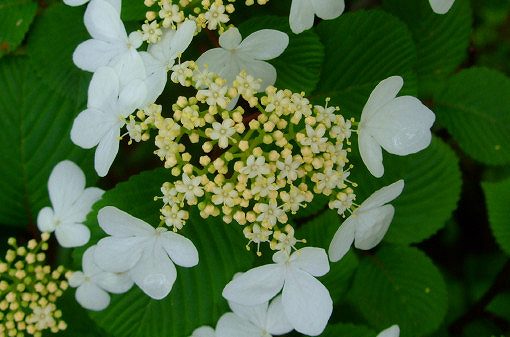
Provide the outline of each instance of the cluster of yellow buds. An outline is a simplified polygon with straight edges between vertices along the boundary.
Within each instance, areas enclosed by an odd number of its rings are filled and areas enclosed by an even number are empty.
[[[235,4],[236,0],[163,0],[159,1],[151,0],[145,0],[144,3],[149,9],[146,13],[146,21],[142,28],[144,35],[144,39],[150,43],[156,42],[161,35],[161,28],[174,28],[187,19],[192,20],[196,22],[198,31],[206,28],[209,30],[218,30],[222,32],[226,29],[226,25],[230,20],[230,16],[235,10]],[[264,5],[270,0],[245,0],[245,5],[250,6],[255,4]]]
[[[62,319],[62,312],[58,310],[55,303],[67,288],[68,284],[64,276],[64,269],[61,265],[53,271],[49,265],[44,265],[46,258],[44,251],[48,249],[49,233],[42,233],[40,242],[29,240],[26,246],[19,246],[14,238],[9,238],[8,243],[11,248],[6,252],[5,261],[0,261],[0,336],[23,336],[27,335],[42,336],[43,331],[49,330],[54,333],[66,329],[67,325]]]
[[[164,183],[161,189],[164,205],[161,210],[161,220],[175,231],[183,228],[189,216],[186,206],[197,205],[203,218],[221,215],[224,222],[229,223],[233,221],[245,226],[244,233],[249,242],[256,244],[258,254],[260,243],[267,242],[273,250],[291,250],[298,241],[294,236],[294,229],[288,223],[288,216],[307,206],[318,193],[330,197],[329,206],[342,215],[352,209],[355,197],[352,187],[357,185],[348,180],[351,167],[347,156],[350,151],[351,124],[355,121],[344,119],[337,107],[328,107],[329,99],[324,106],[312,105],[303,93],[295,93],[270,86],[263,93],[257,94],[261,83],[242,71],[230,86],[223,78],[203,70],[199,70],[193,62],[178,65],[184,69],[172,79],[182,84],[194,86],[198,91],[194,97],[179,97],[172,107],[172,115],[164,118],[161,105],[153,105],[144,111],[138,111],[137,119],[132,118],[128,127],[130,137],[136,141],[148,139],[150,130],[155,128],[158,133],[155,138],[157,149],[155,153],[178,181]],[[237,99],[241,99],[237,107],[231,108]]]

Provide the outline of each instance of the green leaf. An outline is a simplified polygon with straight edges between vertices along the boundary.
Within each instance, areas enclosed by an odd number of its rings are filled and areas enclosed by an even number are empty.
[[[377,333],[373,330],[365,326],[350,324],[335,324],[333,325],[329,325],[324,332],[319,336],[324,337],[339,337],[343,336],[348,337],[374,337]]]
[[[417,48],[417,64],[416,69],[420,86],[425,81],[436,81],[454,71],[466,57],[470,40],[471,26],[471,13],[469,0],[458,0],[446,15],[439,15],[433,12],[428,1],[416,1],[384,0],[383,4],[384,8],[405,22],[412,33]]]
[[[484,182],[482,185],[485,195],[489,218],[489,220],[493,235],[501,248],[505,253],[510,255],[510,178],[499,182]]]
[[[223,287],[229,282],[235,273],[249,269],[254,255],[246,251],[244,237],[238,227],[226,225],[217,219],[201,219],[194,206],[190,212],[190,219],[181,234],[193,241],[199,251],[200,261],[196,267],[190,268],[177,267],[177,279],[169,296],[162,300],[153,300],[136,287],[125,294],[113,295],[111,304],[106,310],[99,312],[91,312],[92,319],[107,332],[115,336],[158,337],[176,337],[189,336],[194,329],[204,324],[214,325],[222,313],[228,310],[227,302],[221,296]],[[106,192],[101,200],[94,206],[94,210],[87,219],[87,224],[92,231],[92,243],[105,235],[99,227],[96,218],[98,210],[107,205],[115,206],[153,225],[159,224],[159,209],[162,205],[160,201],[154,201],[154,197],[160,195],[161,183],[173,179],[168,170],[158,169],[153,171],[148,171],[132,177],[126,182],[118,184],[114,189]],[[77,251],[78,258],[83,248]]]
[[[457,157],[450,147],[437,138],[433,138],[431,145],[426,149],[416,154],[402,157],[384,153],[385,174],[380,180],[373,177],[368,178],[360,169],[363,164],[359,162],[352,171],[352,179],[360,184],[355,190],[359,204],[375,191],[400,179],[404,179],[405,187],[401,195],[391,203],[395,208],[395,215],[384,241],[405,244],[421,242],[431,236],[444,226],[455,208],[460,197],[461,187],[461,175]]]
[[[497,315],[498,316],[507,320],[510,321],[510,292],[507,291],[499,294],[494,297],[494,298],[487,307],[487,310],[492,313]]]
[[[307,246],[319,247],[324,248],[327,252],[331,241],[335,233],[340,226],[341,223],[339,215],[334,211],[328,210],[323,212],[306,223],[297,231],[296,236],[299,239],[305,239]],[[319,279],[328,289],[334,302],[340,302],[344,300],[351,283],[355,271],[359,263],[357,256],[351,251],[339,262],[330,264],[331,270],[324,276]]]
[[[295,92],[299,92],[304,91],[308,93],[312,92],[315,88],[319,80],[324,54],[324,48],[319,39],[316,33],[310,30],[298,35],[293,34],[290,29],[287,18],[271,16],[265,16],[263,17],[256,17],[240,24],[239,29],[244,37],[260,29],[274,29],[282,31],[289,35],[289,45],[282,55],[275,59],[269,61],[277,70],[278,77],[275,86],[281,89],[288,89]]]
[[[146,17],[146,12],[150,9],[144,5],[144,1],[136,1],[130,0],[128,1],[122,1],[121,15],[122,21],[144,21]],[[154,10],[158,8],[158,6],[154,6]]]
[[[445,126],[459,144],[463,151],[476,160],[491,165],[501,165],[510,163],[510,116],[508,112],[510,108],[510,79],[504,75],[496,71],[483,68],[470,68],[452,77],[447,83],[445,88],[435,96],[436,106],[434,110],[440,123]]]
[[[361,262],[355,277],[351,291],[349,292],[351,301],[371,324],[379,330],[386,328],[394,324],[399,324],[401,331],[400,337],[421,336],[430,334],[438,328],[446,313],[447,307],[447,293],[445,284],[439,271],[425,254],[416,248],[398,246],[381,248],[376,255],[365,257]]]
[[[62,160],[69,159],[77,163],[87,172],[91,172],[91,151],[86,152],[80,149],[71,142],[69,135],[74,118],[77,113],[76,103],[52,91],[34,77],[34,72],[25,58],[4,58],[0,63],[0,123],[3,127],[0,136],[0,157],[8,160],[8,164],[0,165],[0,223],[15,226],[23,226],[33,224],[40,208],[49,204],[47,193],[47,180],[53,167]]]
[[[416,77],[413,70],[416,60],[416,52],[412,37],[406,26],[399,20],[384,12],[376,10],[347,13],[342,15],[338,19],[321,22],[316,29],[325,47],[325,57],[320,80],[315,93],[316,98],[331,97],[334,104],[359,117],[362,109],[371,92],[379,82],[393,75],[401,75],[405,80],[405,87],[401,94],[410,94],[416,92]]]
[[[37,8],[37,3],[30,0],[0,0],[0,57],[16,49],[22,41],[32,22],[35,16]]]
[[[46,10],[36,21],[29,38],[28,48],[29,60],[40,80],[54,90],[68,98],[75,100],[79,105],[83,105],[86,100],[87,90],[91,75],[77,68],[72,61],[72,55],[78,44],[90,38],[83,24],[83,17],[84,11],[82,7],[73,7],[67,6],[62,3],[57,3]]]

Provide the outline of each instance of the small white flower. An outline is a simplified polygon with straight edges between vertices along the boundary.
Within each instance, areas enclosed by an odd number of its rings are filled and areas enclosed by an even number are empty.
[[[201,326],[193,331],[192,335],[189,337],[218,337],[215,332],[214,329],[208,326]]]
[[[293,330],[285,315],[282,303],[282,296],[277,296],[270,304],[267,302],[253,306],[245,306],[229,301],[229,305],[233,312],[224,314],[219,320],[216,327],[216,335],[219,337],[256,337],[254,336],[268,337],[285,334]]]
[[[265,157],[259,156],[250,155],[247,159],[245,167],[241,168],[240,173],[245,174],[250,178],[253,178],[258,176],[262,176],[270,173],[270,169],[268,165],[265,161]]]
[[[183,173],[181,182],[176,182],[175,187],[178,193],[183,193],[185,198],[188,202],[192,204],[192,203],[196,202],[197,198],[204,195],[204,191],[202,185],[201,187],[201,182],[202,178],[200,176],[196,177],[192,176],[190,177],[185,173]]]
[[[88,248],[85,252],[82,258],[82,265],[83,271],[74,272],[69,280],[69,286],[77,288],[75,296],[78,303],[87,309],[97,311],[103,310],[109,305],[110,299],[108,292],[120,294],[128,291],[132,287],[133,282],[126,273],[117,273],[105,272],[96,265],[94,261],[94,255],[96,247],[95,245]]]
[[[330,260],[333,262],[339,261],[349,250],[353,242],[356,248],[364,250],[371,249],[381,242],[389,227],[394,215],[394,206],[387,204],[400,195],[404,187],[404,181],[400,180],[390,185],[382,188],[375,192],[360,205],[342,224],[335,234],[332,240],[328,251]]]
[[[260,212],[256,219],[259,222],[266,228],[271,228],[276,225],[277,221],[286,222],[281,220],[286,220],[285,212],[279,207],[278,207],[277,203],[274,199],[270,199],[268,204],[264,203],[257,204],[257,210]]]
[[[386,329],[379,333],[376,337],[399,337],[400,333],[400,330],[398,325],[394,325]]]
[[[66,5],[73,6],[80,6],[90,1],[88,0],[63,0],[63,1]],[[121,11],[121,0],[104,0],[106,1],[112,5],[120,14]],[[95,0],[91,0],[93,1]]]
[[[431,6],[434,12],[438,14],[445,14],[449,11],[453,4],[455,0],[429,0]]]
[[[196,28],[195,22],[187,20],[176,30],[166,30],[158,43],[152,44],[148,47],[148,52],[141,52],[140,54],[144,62],[147,74],[147,78],[146,82],[148,94],[145,103],[142,105],[147,105],[156,101],[163,91],[167,82],[167,72],[174,66],[175,60],[187,49],[193,38]]]
[[[210,138],[213,140],[218,140],[218,146],[223,149],[227,148],[229,143],[229,139],[237,132],[234,127],[235,123],[232,119],[224,119],[221,124],[218,122],[214,122],[212,125],[212,129],[210,133]]]
[[[306,124],[306,136],[301,140],[301,144],[306,146],[310,146],[310,148],[313,153],[317,153],[321,152],[327,141],[327,137],[322,137],[325,135],[326,129],[322,124],[319,124],[317,128],[313,129],[310,125]]]
[[[104,270],[116,273],[126,272],[133,281],[150,297],[156,299],[162,299],[168,295],[175,281],[177,273],[174,263],[184,267],[194,267],[198,262],[198,252],[190,240],[178,234],[168,231],[165,227],[154,228],[145,222],[126,213],[114,207],[108,206],[101,209],[98,214],[98,221],[101,228],[110,236],[102,239],[98,242],[94,256],[96,264]]]
[[[87,109],[81,112],[74,121],[71,133],[71,138],[74,143],[82,148],[89,149],[97,145],[95,156],[95,168],[99,176],[103,177],[107,174],[119,150],[120,129],[126,124],[126,118],[139,106],[146,96],[146,91],[140,85],[140,81],[135,81],[121,89],[120,81],[116,72],[111,67],[100,67],[93,76],[89,88]]]
[[[262,79],[260,90],[265,90],[267,86],[274,84],[277,76],[276,69],[270,64],[264,61],[275,58],[282,54],[288,45],[289,39],[287,34],[276,30],[264,29],[253,33],[243,40],[237,28],[231,28],[220,36],[219,40],[220,48],[216,48],[209,50],[202,54],[196,62],[202,70],[207,64],[208,70],[217,74],[226,80],[229,85],[233,83],[239,73],[243,70],[248,74],[257,79]]]
[[[429,145],[432,137],[430,129],[435,119],[434,113],[421,103],[417,98],[410,96],[395,97],[403,85],[403,79],[399,76],[394,76],[380,82],[372,92],[363,109],[358,129],[358,139],[360,154],[363,161],[373,176],[381,177],[384,172],[381,147],[390,153],[403,156],[421,151]]]
[[[289,23],[292,31],[297,34],[309,29],[313,26],[315,14],[322,19],[327,20],[334,19],[341,15],[345,8],[344,0],[293,0],[292,2],[289,20]]]
[[[223,290],[223,296],[229,301],[244,305],[258,305],[268,301],[275,296],[283,289],[282,294],[283,311],[291,326],[299,332],[313,336],[319,335],[324,329],[332,312],[332,299],[327,289],[315,277],[325,275],[329,270],[329,265],[325,251],[321,248],[307,247],[296,251],[290,256],[284,251],[278,252],[273,255],[274,264],[269,264],[252,269],[230,281]]]
[[[234,187],[233,183],[227,183],[221,187],[215,186],[212,191],[213,193],[211,200],[215,205],[219,205],[223,204],[228,207],[235,207],[235,202],[238,197],[238,191]]]
[[[279,161],[276,163],[277,169],[281,171],[280,172],[278,176],[278,179],[284,179],[286,178],[288,182],[290,182],[295,181],[298,177],[298,170],[301,163],[299,160],[294,160],[294,158],[290,155],[286,157],[284,162]]]
[[[225,6],[221,4],[219,5],[215,3],[213,3],[205,14],[205,19],[206,19],[208,23],[207,28],[210,30],[215,30],[219,24],[228,22],[229,18],[227,14],[225,14]]]
[[[56,238],[60,245],[64,247],[76,247],[85,245],[89,241],[90,235],[90,231],[83,223],[95,202],[100,199],[104,191],[98,188],[93,187],[85,188],[85,175],[77,165],[70,161],[62,161],[53,168],[48,181],[48,189],[52,207],[45,207],[39,213],[37,219],[38,228],[43,232],[51,232],[55,231]]]

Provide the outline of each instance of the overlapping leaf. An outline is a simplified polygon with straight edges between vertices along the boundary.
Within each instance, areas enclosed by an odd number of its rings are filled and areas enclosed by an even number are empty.
[[[37,3],[30,0],[0,0],[0,57],[16,49],[22,41],[32,22],[35,16],[37,8]]]
[[[485,195],[491,229],[496,240],[502,249],[508,254],[510,254],[510,179],[507,179],[500,182],[490,183],[492,182],[486,182],[482,184]]]

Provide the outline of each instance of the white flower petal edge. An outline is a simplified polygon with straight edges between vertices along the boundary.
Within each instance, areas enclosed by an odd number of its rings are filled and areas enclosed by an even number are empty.
[[[196,329],[195,329],[190,337],[217,337],[215,333],[214,329],[208,326],[202,326]]]
[[[80,6],[90,1],[88,0],[63,0],[63,1],[66,5],[73,6]],[[121,11],[121,0],[105,0],[108,2],[120,13]],[[96,0],[91,0],[94,1]]]
[[[399,76],[393,76],[380,82],[372,92],[363,109],[358,129],[358,140],[361,157],[371,174],[380,178],[384,173],[381,147],[390,153],[402,156],[418,152],[429,146],[432,137],[430,129],[435,121],[435,114],[413,96],[407,96],[395,97],[403,85],[403,79]]]
[[[400,333],[400,330],[398,325],[394,325],[386,329],[379,333],[376,337],[399,337]]]
[[[275,58],[282,54],[287,47],[289,42],[288,35],[280,31],[269,29],[264,29],[251,34],[243,40],[237,28],[231,28],[220,36],[219,43],[221,48],[215,48],[207,51],[199,57],[196,62],[202,70],[207,66],[209,71],[216,73],[231,84],[239,73],[244,70],[255,78],[262,80],[260,91],[264,91],[266,87],[275,83],[276,79],[276,69],[270,64],[265,61]]]
[[[332,301],[328,291],[315,277],[321,276],[329,271],[329,265],[325,251],[319,248],[307,247],[294,252],[290,257],[286,252],[278,252],[273,255],[274,264],[266,265],[252,269],[230,281],[223,290],[223,295],[228,301],[244,305],[256,305],[264,303],[279,293],[283,288],[282,299],[283,311],[291,326],[299,332],[313,336],[319,335],[323,331],[332,312]]]
[[[50,175],[48,182],[48,189],[52,206],[43,208],[39,213],[37,219],[38,228],[43,232],[55,232],[57,240],[62,247],[76,247],[85,245],[89,241],[90,235],[90,231],[83,223],[95,202],[100,199],[104,192],[103,190],[93,187],[85,188],[85,176],[81,169],[73,162],[67,160],[59,163],[55,166]]]
[[[433,11],[438,14],[446,14],[450,9],[453,5],[455,0],[429,0],[431,6]]]
[[[342,14],[345,8],[344,0],[292,0],[291,9],[289,18],[289,22],[292,32],[296,34],[302,33],[304,31],[309,29],[313,26],[315,14],[322,19],[327,20],[335,19]]]
[[[328,254],[331,262],[338,262],[349,250],[353,242],[356,248],[366,250],[372,249],[381,241],[388,229],[393,218],[394,212],[393,206],[387,204],[400,195],[404,187],[404,181],[400,180],[392,184],[382,188],[375,192],[360,205],[344,222],[336,232],[330,244]]]
[[[97,311],[103,310],[109,305],[110,297],[107,291],[114,293],[123,293],[129,290],[133,286],[133,281],[125,274],[116,274],[103,271],[94,263],[94,254],[96,247],[95,245],[88,248],[85,252],[82,258],[82,264],[83,272],[80,271],[74,272],[69,281],[70,286],[77,288],[75,296],[78,303],[87,309]]]
[[[126,272],[140,289],[154,299],[161,299],[167,296],[171,290],[176,278],[176,271],[174,263],[184,267],[192,267],[199,263],[198,252],[190,240],[178,234],[169,231],[165,228],[155,228],[144,222],[112,206],[108,206],[101,209],[98,213],[98,221],[101,228],[111,236],[101,239],[98,243],[95,252],[95,261],[100,268],[112,272]]]

